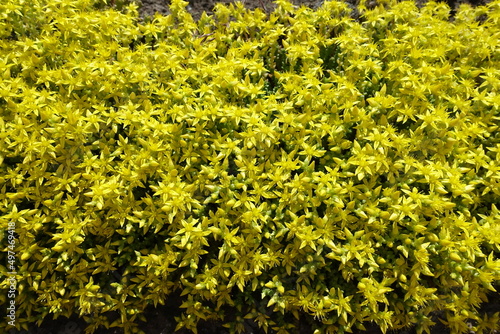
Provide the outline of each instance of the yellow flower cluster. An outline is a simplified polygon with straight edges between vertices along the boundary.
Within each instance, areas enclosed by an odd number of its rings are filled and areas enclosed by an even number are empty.
[[[178,327],[196,331],[198,320],[221,319],[233,333],[243,333],[246,321],[253,321],[266,332],[293,334],[300,319],[308,319],[318,333],[345,333],[373,321],[385,331],[416,324],[418,332],[428,331],[438,310],[453,333],[467,332],[469,322],[477,333],[498,329],[500,313],[482,314],[477,310],[500,283],[500,94],[500,0],[476,8],[463,4],[451,21],[447,5],[431,1],[419,10],[412,1],[383,0],[372,10],[361,0],[359,21],[352,18],[347,3],[326,0],[319,9],[297,8],[285,0],[277,0],[275,12],[249,11],[242,4],[216,5],[215,14],[193,21],[183,0],[172,0],[171,15],[140,20],[134,4],[119,11],[105,7],[103,0],[4,0],[0,8],[0,238],[5,241],[8,222],[16,222],[18,242],[18,328],[41,322],[48,316],[80,314],[88,323],[88,334],[100,327],[122,327],[126,333],[139,333],[145,307],[164,303],[174,292],[181,292],[184,312],[178,319]],[[0,265],[0,287],[7,287],[4,251]],[[113,310],[121,315],[114,323],[106,317]],[[0,294],[0,305],[6,302],[6,294]]]

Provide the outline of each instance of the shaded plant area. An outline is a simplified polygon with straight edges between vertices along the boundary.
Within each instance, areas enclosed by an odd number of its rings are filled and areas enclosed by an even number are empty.
[[[166,304],[155,307],[151,305],[143,312],[148,321],[141,323],[139,327],[146,334],[192,334],[192,331],[183,329],[175,331],[177,323],[175,318],[180,316],[182,311],[180,307],[182,304],[182,299],[178,292],[170,296]],[[46,319],[41,326],[32,325],[29,331],[11,329],[8,333],[11,334],[83,334],[86,326],[85,320],[76,316],[70,318]],[[198,325],[198,334],[229,334],[229,331],[222,322],[214,321],[201,321]],[[492,315],[500,310],[500,293],[491,293],[489,296],[490,301],[481,305],[481,313]],[[310,323],[303,319],[293,321],[296,329],[293,333],[300,334],[314,334]],[[431,334],[455,334],[440,321],[438,312],[433,318],[436,324],[431,330]],[[372,323],[365,324],[366,330],[353,330],[352,334],[381,334],[383,333],[377,325]],[[243,334],[266,334],[263,330],[259,329],[257,324],[250,320],[245,320],[245,326],[246,330]],[[101,328],[94,333],[97,334],[125,334],[122,328]],[[388,331],[387,334],[418,334],[414,326],[409,328],[395,331]],[[114,313],[109,317],[113,320],[119,319],[118,313]],[[498,333],[493,331],[492,334]]]

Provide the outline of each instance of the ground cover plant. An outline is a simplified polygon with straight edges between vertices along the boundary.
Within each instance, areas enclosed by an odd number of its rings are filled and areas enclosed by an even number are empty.
[[[0,5],[0,162],[0,237],[6,241],[10,224],[16,226],[17,329],[48,318],[78,315],[86,321],[89,334],[100,328],[119,327],[126,333],[142,332],[138,325],[147,306],[165,304],[174,293],[183,299],[177,327],[196,332],[199,321],[220,321],[232,332],[245,332],[249,322],[269,333],[295,333],[303,320],[319,333],[341,333],[363,328],[370,321],[385,331],[414,325],[418,332],[430,331],[436,311],[452,333],[493,331],[498,328],[500,312],[479,313],[480,306],[497,290],[500,277],[500,186],[499,79],[500,1],[476,8],[463,4],[451,22],[447,4],[431,2],[419,9],[413,2],[380,1],[376,7],[358,4],[360,20],[353,20],[347,3],[328,1],[315,10],[278,0],[274,13],[247,10],[242,4],[217,5],[213,16],[203,15],[196,22],[186,10],[186,1],[172,1],[171,15],[140,19],[135,5],[125,5],[118,11],[97,0],[8,0]],[[9,289],[6,249],[0,254],[1,289]],[[0,304],[7,304],[7,293],[0,294]]]

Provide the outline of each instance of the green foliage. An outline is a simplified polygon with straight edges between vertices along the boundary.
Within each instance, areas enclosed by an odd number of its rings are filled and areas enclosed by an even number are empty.
[[[388,0],[369,10],[360,2],[361,20],[352,20],[347,3],[328,1],[315,11],[278,0],[276,10],[268,16],[259,10],[249,11],[241,4],[216,6],[214,16],[203,15],[196,23],[186,11],[186,1],[172,0],[171,14],[140,21],[135,4],[116,10],[97,0],[6,0],[0,6],[0,214],[2,241],[9,221],[18,226],[18,326],[24,328],[49,316],[80,315],[88,321],[90,334],[99,326],[124,328],[126,333],[142,332],[136,327],[147,305],[163,304],[174,291],[182,291],[184,312],[178,325],[195,331],[199,319],[222,319],[233,332],[241,332],[248,318],[270,333],[293,333],[297,319],[307,317],[320,333],[344,333],[373,320],[385,331],[415,324],[419,332],[430,330],[432,312],[440,311],[453,333],[465,332],[471,320],[477,333],[498,329],[500,313],[481,315],[478,309],[500,280],[500,141],[499,120],[500,57],[499,0],[474,8],[463,4],[451,22],[447,5],[431,1],[419,10],[413,2]],[[7,286],[4,251],[0,263],[2,289]],[[112,324],[107,317],[114,310],[122,316]]]

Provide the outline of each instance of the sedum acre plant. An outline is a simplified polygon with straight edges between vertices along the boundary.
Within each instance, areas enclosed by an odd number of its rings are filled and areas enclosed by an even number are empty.
[[[6,241],[8,224],[16,223],[17,249],[17,329],[48,318],[78,314],[88,322],[87,334],[101,327],[121,327],[127,333],[140,333],[139,324],[148,305],[164,304],[176,291],[184,298],[177,327],[195,331],[200,320],[222,320],[233,333],[242,333],[250,320],[267,333],[296,333],[299,319],[307,321],[318,333],[345,333],[374,322],[384,331],[415,325],[418,332],[429,332],[437,313],[453,333],[498,331],[500,313],[480,313],[479,308],[499,286],[500,276],[500,94],[500,1],[475,8],[463,4],[452,21],[446,4],[431,1],[419,10],[413,2],[385,0],[370,10],[361,1],[359,21],[351,18],[348,4],[329,0],[315,11],[280,0],[271,15],[245,9],[241,3],[215,7],[215,15],[193,20],[182,0],[172,0],[171,15],[139,21],[136,5],[124,6],[122,11],[105,8],[103,0],[5,0],[0,5],[0,237]],[[5,248],[0,255],[0,287],[8,287]],[[121,316],[114,323],[108,316],[115,311]],[[6,303],[6,293],[1,293],[0,304]]]

